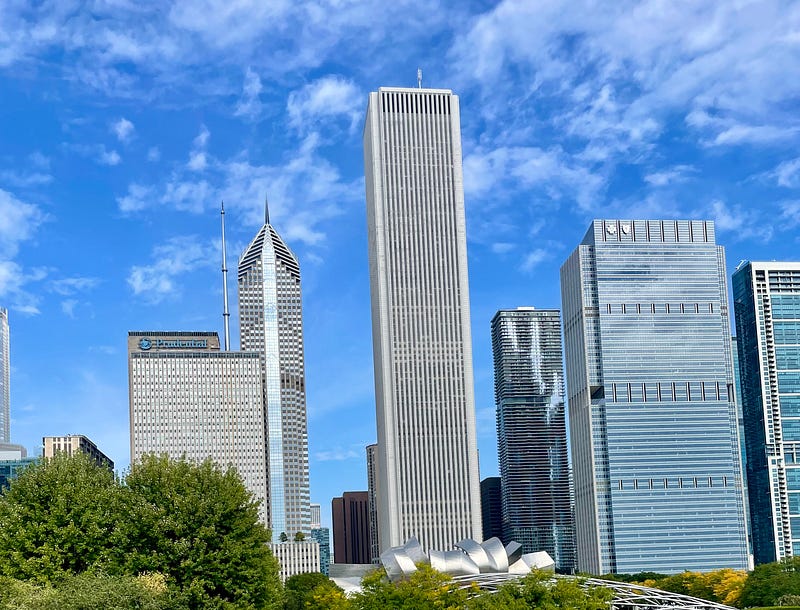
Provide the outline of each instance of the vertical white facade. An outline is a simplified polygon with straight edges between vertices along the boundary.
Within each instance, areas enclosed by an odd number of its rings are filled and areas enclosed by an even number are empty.
[[[300,541],[296,542],[272,543],[269,548],[280,564],[280,570],[279,575],[283,583],[290,577],[297,574],[316,572],[320,572],[320,545],[315,541]]]
[[[239,259],[238,270],[240,341],[242,350],[261,353],[262,360],[268,477],[268,499],[269,521],[274,541],[278,540],[281,533],[286,533],[291,539],[298,531],[310,536],[310,502],[306,406],[300,270],[298,261],[269,222],[268,215],[265,223]]]
[[[10,343],[8,317],[8,311],[4,308],[0,308],[0,443],[10,443],[10,358],[9,351]]]
[[[476,437],[459,108],[458,97],[448,90],[382,88],[370,94],[364,133],[365,170],[377,420],[379,491],[379,528],[381,552],[416,535],[425,549],[446,549],[467,536],[481,540],[480,493]]]
[[[199,462],[210,458],[222,467],[233,466],[242,478],[245,485],[261,503],[260,519],[267,526],[267,483],[260,358],[257,353],[220,352],[218,334],[210,332],[135,332],[129,332],[128,345],[131,460],[135,462],[146,454],[166,454],[174,458],[182,457]]]
[[[378,502],[379,477],[377,468],[378,452],[378,448],[377,444],[371,444],[366,447],[367,467],[368,497],[369,527],[370,551],[370,558],[371,562],[376,564],[380,563],[379,541]]]

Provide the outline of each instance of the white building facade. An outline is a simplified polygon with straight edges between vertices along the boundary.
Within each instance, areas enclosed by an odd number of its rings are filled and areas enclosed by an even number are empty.
[[[450,90],[382,88],[370,94],[364,133],[365,171],[376,399],[379,494],[378,500],[380,551],[417,536],[425,549],[445,549],[464,538],[482,538],[476,433],[460,129],[459,100]]]
[[[10,335],[7,309],[0,307],[0,443],[10,443],[10,438]]]
[[[260,518],[267,528],[267,482],[260,354],[241,352],[221,352],[217,332],[181,332],[135,331],[128,334],[128,345],[131,460],[135,462],[146,454],[166,454],[174,458],[182,457],[199,462],[210,458],[222,467],[234,466],[246,486],[261,503]]]

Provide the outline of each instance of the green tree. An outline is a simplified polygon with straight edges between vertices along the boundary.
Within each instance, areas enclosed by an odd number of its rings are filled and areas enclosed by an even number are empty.
[[[184,605],[190,608],[280,608],[283,602],[278,563],[267,546],[271,534],[258,522],[258,505],[233,468],[223,471],[209,460],[198,465],[185,459],[173,460],[166,457],[145,456],[140,463],[134,464],[125,479],[125,504],[127,511],[124,554],[120,568],[125,573],[157,572],[166,575],[168,586],[179,591]]]
[[[285,597],[284,610],[308,610],[334,608],[342,609],[350,607],[342,589],[326,576],[320,573],[295,574],[287,579],[285,585]]]
[[[70,575],[82,572],[90,568],[104,567],[118,560],[118,545],[120,541],[120,490],[112,472],[98,466],[85,455],[70,457],[64,454],[29,465],[0,497],[0,574],[42,584],[57,582]]]
[[[287,542],[289,539],[288,535],[284,532],[281,532],[280,536],[279,537],[280,542]]]
[[[305,540],[305,534],[302,532],[296,532],[294,536],[294,542],[301,542]]]
[[[780,598],[790,595],[800,595],[800,556],[794,556],[775,563],[762,564],[756,567],[746,580],[738,605],[743,608],[755,606],[775,606]]]
[[[527,610],[534,608],[545,610],[610,610],[613,596],[612,590],[601,587],[583,587],[579,578],[554,578],[547,572],[535,571],[519,581],[507,583],[494,594],[483,594],[471,597],[466,606],[469,610]]]
[[[402,608],[417,610],[432,608],[440,610],[460,610],[464,608],[468,597],[467,591],[459,588],[448,575],[440,573],[429,566],[421,564],[409,578],[395,583],[389,581],[383,569],[372,571],[362,579],[362,591],[352,596],[350,600],[354,610],[383,610],[387,608]]]
[[[57,586],[49,585],[37,586],[31,583],[9,579],[0,582],[0,610],[94,610],[100,608],[107,610],[177,610],[178,607],[170,597],[165,586],[153,587],[146,577],[114,576],[85,572],[78,575],[66,576]]]

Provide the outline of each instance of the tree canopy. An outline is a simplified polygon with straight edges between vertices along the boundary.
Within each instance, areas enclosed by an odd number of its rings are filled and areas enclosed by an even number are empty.
[[[138,581],[123,579],[154,575],[162,579],[172,601],[182,608],[280,608],[284,602],[278,563],[269,550],[270,533],[258,522],[258,506],[233,469],[222,470],[208,459],[199,465],[189,461],[149,456],[133,466],[122,481],[81,454],[71,457],[61,454],[26,468],[0,498],[0,575],[27,583],[8,587],[23,596],[27,595],[45,607],[44,601],[70,586],[83,587],[89,578],[98,578],[97,592],[104,590],[102,577],[119,578],[119,589],[149,591]],[[85,607],[119,607],[111,604]]]
[[[800,555],[777,562],[759,565],[749,576],[744,586],[741,596],[739,605],[744,608],[757,606],[761,607],[778,605],[781,598],[792,599],[787,596],[800,596]]]

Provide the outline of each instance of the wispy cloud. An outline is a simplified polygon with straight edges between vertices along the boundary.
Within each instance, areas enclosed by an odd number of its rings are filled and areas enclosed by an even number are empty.
[[[241,97],[236,106],[234,113],[235,116],[241,116],[251,120],[256,120],[260,116],[263,106],[260,99],[260,94],[263,88],[261,80],[257,72],[250,67],[248,67],[245,73]]]
[[[214,255],[216,251],[212,243],[203,243],[194,236],[181,236],[170,239],[165,243],[155,247],[152,254],[153,262],[147,265],[136,265],[131,268],[126,281],[135,295],[144,299],[147,303],[155,304],[174,296],[178,278],[198,269],[211,266],[216,259]]]
[[[800,187],[800,157],[781,163],[774,171],[773,175],[779,186],[790,188],[795,188]]]
[[[0,189],[0,256],[12,257],[16,254],[21,243],[32,238],[37,229],[46,219],[46,215],[34,204],[23,202],[7,191]]]
[[[113,166],[118,165],[121,161],[121,157],[116,150],[107,150],[103,147],[99,152],[97,158],[97,162],[102,165]]]
[[[100,279],[95,277],[71,277],[52,280],[49,285],[51,290],[56,293],[64,296],[68,296],[87,291],[95,287],[100,283]]]

